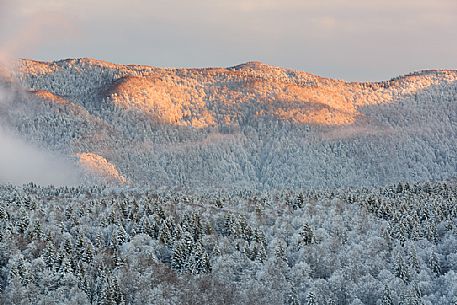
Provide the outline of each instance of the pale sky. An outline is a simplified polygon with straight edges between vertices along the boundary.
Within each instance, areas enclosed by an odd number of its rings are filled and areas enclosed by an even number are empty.
[[[91,57],[124,64],[142,64],[164,67],[193,67],[230,66],[257,59],[268,64],[302,70],[320,75],[348,80],[383,80],[420,69],[457,69],[457,0],[234,0],[6,0],[0,0],[0,52],[9,56],[45,60],[55,60],[74,57]]]

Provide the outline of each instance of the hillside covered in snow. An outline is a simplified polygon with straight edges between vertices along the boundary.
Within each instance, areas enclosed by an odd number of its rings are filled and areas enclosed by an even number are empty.
[[[454,179],[457,167],[457,71],[422,71],[383,82],[369,83],[352,83],[320,77],[303,72],[252,62],[228,68],[169,69],[132,65],[117,65],[93,59],[71,59],[54,62],[20,60],[11,75],[3,72],[2,83],[9,96],[0,105],[0,116],[7,128],[30,143],[62,154],[92,176],[103,177],[117,184],[146,185],[157,188],[196,189],[209,187],[213,189],[244,188],[268,189],[273,188],[313,188],[349,186],[375,186],[407,181]]]

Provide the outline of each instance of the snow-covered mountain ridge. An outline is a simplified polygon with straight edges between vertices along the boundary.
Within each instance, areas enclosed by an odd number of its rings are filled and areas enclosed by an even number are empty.
[[[433,86],[442,86],[457,81],[457,72],[452,70],[418,72],[384,82],[372,83],[351,83],[319,77],[308,73],[275,67],[257,62],[251,62],[228,68],[184,69],[169,69],[132,65],[117,65],[97,60],[85,59],[71,59],[48,63],[25,60],[20,61],[17,75],[24,87],[33,90],[47,90],[55,94],[91,108],[108,107],[118,107],[127,110],[139,110],[148,114],[160,122],[184,126],[203,127],[228,124],[236,126],[241,118],[252,115],[256,117],[269,116],[280,119],[285,119],[296,123],[329,125],[353,123],[360,114],[357,108],[361,106],[390,102]]]
[[[405,180],[447,179],[456,176],[457,154],[455,149],[457,114],[457,70],[421,71],[382,82],[347,82],[320,77],[309,73],[276,67],[257,62],[250,62],[229,68],[177,69],[132,65],[117,65],[93,59],[69,59],[55,62],[19,61],[12,77],[28,92],[3,114],[6,120],[16,131],[34,142],[72,156],[89,153],[99,156],[117,168],[126,181],[151,184],[158,187],[251,187],[372,185],[385,184]]]

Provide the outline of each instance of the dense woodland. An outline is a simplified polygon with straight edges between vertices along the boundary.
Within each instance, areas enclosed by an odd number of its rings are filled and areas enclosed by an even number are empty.
[[[118,175],[122,185],[109,185],[106,179],[83,172],[81,186],[45,187],[31,183],[21,186],[0,182],[0,304],[74,304],[83,305],[186,304],[296,304],[457,305],[457,106],[457,71],[424,71],[378,83],[348,83],[257,63],[249,63],[231,68],[193,69],[163,69],[141,66],[122,66],[89,59],[79,59],[47,63],[23,60],[10,82],[0,81],[0,130],[34,148],[30,151],[62,158],[74,165],[81,164],[80,156],[101,162]]]
[[[291,187],[306,188],[353,186],[380,186],[403,182],[438,181],[455,177],[457,166],[457,110],[455,106],[457,93],[457,71],[427,71],[379,83],[350,83],[322,78],[302,72],[253,63],[225,69],[163,69],[141,66],[123,66],[85,59],[46,63],[24,61],[16,77],[22,87],[37,92],[17,94],[0,116],[12,130],[31,142],[74,159],[75,154],[88,152],[100,155],[116,166],[121,174],[133,185],[146,185],[157,188],[202,189],[252,188],[266,190]],[[313,123],[314,116],[327,118],[328,122]],[[346,117],[355,119],[351,124],[339,120]]]
[[[19,187],[5,185],[0,188],[0,283],[2,304],[289,304],[457,304],[457,188],[455,182],[413,184],[403,183],[384,188],[368,189],[343,189],[332,191],[307,191],[255,192],[249,191],[188,194],[139,189],[114,190],[101,187],[45,188],[30,184]]]

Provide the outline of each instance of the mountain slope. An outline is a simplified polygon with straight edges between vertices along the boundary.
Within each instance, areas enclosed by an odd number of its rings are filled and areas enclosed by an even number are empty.
[[[20,61],[14,74],[21,86],[32,93],[8,109],[8,123],[29,139],[73,156],[79,153],[94,153],[119,169],[119,175],[134,183],[148,184],[158,187],[256,187],[260,188],[283,187],[306,187],[385,184],[405,180],[444,179],[455,176],[457,161],[455,145],[457,138],[457,71],[424,71],[378,83],[352,83],[324,78],[307,73],[253,62],[227,68],[185,69],[169,69],[130,65],[117,65],[93,59],[71,59],[54,62]],[[20,106],[32,103],[35,107]]]

